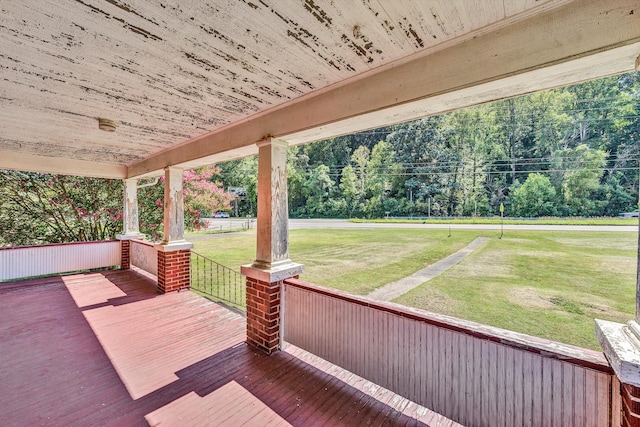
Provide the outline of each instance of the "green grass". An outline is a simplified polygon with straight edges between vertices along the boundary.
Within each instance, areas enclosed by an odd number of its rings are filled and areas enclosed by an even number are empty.
[[[394,301],[402,304],[588,348],[599,349],[594,333],[594,318],[623,322],[633,318],[635,306],[635,269],[638,234],[621,232],[535,231],[508,231],[501,240],[497,231],[454,230],[449,238],[447,230],[421,230],[380,229],[376,230],[291,230],[290,235],[290,258],[305,265],[303,280],[360,294],[366,294],[378,287],[397,280],[441,259],[465,246],[478,236],[488,236],[490,240],[459,264]],[[243,264],[250,264],[255,256],[255,232],[213,236],[208,240],[196,240],[194,250],[236,270]]]
[[[638,218],[577,218],[558,218],[548,217],[550,218],[528,219],[505,218],[503,223],[506,225],[606,225],[621,226],[638,225]],[[375,219],[371,220],[357,219],[350,219],[349,222],[362,223],[409,223],[432,224],[488,224],[499,225],[503,221],[498,217],[457,218],[453,217],[449,219]]]
[[[479,231],[455,231],[455,238],[448,238],[446,230],[339,230],[292,230],[290,253],[292,259],[305,265],[305,273],[302,278],[307,281],[359,294],[367,294],[377,288],[406,276],[455,252],[468,244],[479,235]]]
[[[623,322],[633,318],[635,306],[635,272],[637,237],[635,233],[540,232],[510,232],[502,239],[492,239],[462,262],[443,274],[394,300],[399,303],[588,348],[600,349],[594,334],[594,318]]]

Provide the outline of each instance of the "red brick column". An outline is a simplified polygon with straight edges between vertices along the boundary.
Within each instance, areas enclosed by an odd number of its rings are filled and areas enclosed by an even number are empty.
[[[130,269],[130,257],[131,241],[127,239],[128,240],[120,240],[121,244],[121,258],[120,269],[125,270]]]
[[[241,270],[246,277],[247,325],[247,343],[269,354],[276,352],[281,348],[281,320],[283,304],[283,295],[281,295],[281,287],[284,280],[296,277],[305,269],[303,265],[290,262],[272,270],[261,269],[254,266],[242,266]]]
[[[271,283],[258,280],[253,278],[247,277],[247,286],[246,290],[247,300],[247,342],[252,345],[264,351],[268,354],[279,350],[280,338],[280,292],[282,281]]]
[[[640,427],[640,387],[627,384],[621,384],[622,394],[622,427]]]
[[[163,293],[178,291],[190,288],[190,271],[191,249],[180,249],[182,250],[170,251],[158,250],[158,292]]]

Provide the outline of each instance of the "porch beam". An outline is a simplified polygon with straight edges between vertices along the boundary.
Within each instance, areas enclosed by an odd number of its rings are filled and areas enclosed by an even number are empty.
[[[58,157],[50,157],[23,153],[16,151],[4,150],[0,150],[0,169],[16,170],[67,175],[74,175],[101,178],[118,179],[126,178],[127,174],[127,166],[120,165],[62,158]]]
[[[283,139],[295,144],[307,142],[320,138],[386,125],[490,101],[633,70],[636,57],[640,54],[640,14],[636,0],[576,0],[498,30],[489,32],[470,40],[456,40],[422,51],[416,55],[360,75],[197,138],[131,165],[128,170],[129,177],[144,175],[171,165],[207,163],[233,150],[243,155],[255,154],[257,150],[251,146],[267,136]]]

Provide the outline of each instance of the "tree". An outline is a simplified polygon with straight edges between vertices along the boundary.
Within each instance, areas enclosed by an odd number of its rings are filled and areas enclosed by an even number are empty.
[[[20,245],[113,239],[122,229],[122,202],[123,186],[122,181],[116,180],[57,175],[14,171],[0,171],[0,245],[16,246]]]
[[[361,195],[365,195],[367,180],[367,167],[369,163],[371,153],[369,149],[365,146],[361,146],[356,149],[351,157],[351,162],[353,165],[353,169],[357,177],[358,181],[358,188]]]
[[[401,171],[401,167],[393,161],[394,155],[393,147],[389,142],[383,141],[379,141],[373,148],[369,161],[366,166],[366,192],[368,200],[366,206],[366,213],[369,218],[381,217],[386,213],[385,202],[388,198],[391,191],[392,183],[392,177],[397,173]],[[391,209],[397,206],[392,202],[387,202],[386,206]]]
[[[580,215],[590,215],[595,213],[596,207],[592,194],[598,189],[606,161],[606,153],[600,150],[589,148],[586,144],[582,144],[573,149],[568,149],[560,153],[556,153],[555,160],[559,170],[564,170],[562,183],[561,185],[564,202],[569,209],[571,214]]]
[[[329,168],[325,165],[320,165],[311,171],[309,178],[304,186],[308,194],[307,205],[308,213],[315,216],[323,216],[325,212],[325,208],[324,204],[329,200],[329,196],[333,186],[333,182],[329,175]]]
[[[306,202],[307,204],[305,185],[307,179],[306,174],[309,162],[309,158],[305,151],[298,145],[293,147],[289,147],[287,155],[287,184],[288,194],[289,212],[291,216],[297,216],[304,215],[306,211]]]
[[[220,183],[213,180],[220,174],[220,168],[213,166],[207,166],[193,170],[183,171],[184,222],[186,229],[192,230],[201,228],[204,224],[201,217],[210,215],[220,210],[231,210],[232,195],[220,188]],[[164,177],[161,177],[156,185],[141,188],[138,193],[140,231],[151,240],[157,241],[162,237],[163,225]]]
[[[512,207],[513,211],[516,216],[531,217],[548,216],[555,215],[556,211],[555,206],[555,202],[556,192],[549,178],[539,173],[530,173],[523,185],[516,184],[512,192]]]
[[[342,171],[342,175],[339,186],[341,190],[341,197],[344,201],[345,205],[345,216],[352,217],[358,214],[358,205],[361,198],[361,193],[359,189],[357,177],[352,166],[348,164]]]

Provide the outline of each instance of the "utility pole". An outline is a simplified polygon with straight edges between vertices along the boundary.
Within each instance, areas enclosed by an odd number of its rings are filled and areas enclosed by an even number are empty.
[[[501,223],[501,233],[499,239],[502,239],[503,235],[504,216],[504,206],[502,202],[500,205]]]

